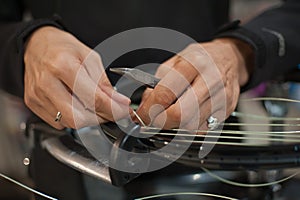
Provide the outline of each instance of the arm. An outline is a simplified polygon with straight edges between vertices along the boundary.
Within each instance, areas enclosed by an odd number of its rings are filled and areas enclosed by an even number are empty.
[[[254,19],[243,27],[238,27],[236,23],[226,27],[218,36],[221,39],[216,39],[210,42],[191,45],[178,55],[174,57],[159,67],[157,74],[162,80],[153,91],[149,90],[146,91],[138,113],[146,123],[167,129],[176,127],[203,130],[207,129],[207,120],[209,116],[214,116],[220,121],[224,120],[235,109],[239,95],[240,87],[247,89],[256,85],[261,82],[289,72],[296,67],[299,62],[298,55],[300,51],[300,29],[298,28],[300,23],[300,2],[291,0],[280,7],[266,12]]]
[[[34,31],[27,40],[24,55],[25,70],[24,75],[24,100],[27,106],[42,119],[54,127],[60,129],[65,127],[77,129],[82,127],[96,125],[108,121],[115,121],[128,115],[130,99],[116,92],[107,77],[99,54],[94,51],[80,41],[74,36],[67,32],[52,26],[44,26]],[[63,116],[58,121],[54,120],[58,112]]]
[[[288,0],[280,6],[265,12],[255,18],[248,23],[241,27],[233,26],[230,28],[223,30],[218,37],[232,37],[244,41],[252,46],[255,56],[255,66],[248,83],[241,89],[245,90],[253,87],[263,81],[272,79],[279,76],[283,76],[296,69],[297,66],[300,62],[298,55],[300,51],[300,2],[296,0]]]
[[[239,95],[240,87],[246,84],[249,78],[253,65],[253,51],[248,44],[236,39],[230,38],[220,38],[209,42],[190,45],[180,53],[164,63],[159,67],[156,74],[161,80],[153,90],[148,89],[143,96],[143,100],[138,110],[138,113],[145,123],[166,129],[175,128],[184,128],[194,130],[205,130],[208,128],[207,119],[211,116],[217,118],[219,122],[223,120],[230,115],[235,108]]]
[[[126,97],[114,91],[105,73],[100,56],[95,52],[77,39],[71,34],[63,30],[57,19],[39,19],[28,22],[22,22],[21,17],[17,19],[13,18],[7,18],[3,16],[1,20],[0,42],[3,44],[0,49],[0,71],[1,76],[0,87],[11,93],[20,97],[24,97],[25,104],[36,114],[42,119],[57,129],[61,129],[66,127],[78,129],[85,126],[98,124],[107,121],[114,121],[128,115],[130,100]],[[14,12],[18,3],[10,6],[8,16],[14,16]],[[4,5],[10,4],[10,1],[4,1]],[[60,117],[56,119],[57,113],[61,113]]]
[[[3,0],[0,4],[0,42],[1,46],[0,51],[0,88],[16,96],[23,97],[23,92],[24,84],[23,86],[24,66],[23,58],[24,50],[24,45],[26,40],[31,33],[36,29],[42,26],[49,25],[62,28],[56,17],[49,19],[41,19],[35,20],[28,22],[23,22],[22,17],[24,8],[24,4],[20,1],[16,0]]]

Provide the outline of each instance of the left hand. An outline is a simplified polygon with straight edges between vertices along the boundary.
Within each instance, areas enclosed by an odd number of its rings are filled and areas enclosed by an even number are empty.
[[[143,96],[142,102],[138,110],[138,114],[146,124],[166,129],[177,128],[183,128],[197,130],[207,130],[207,120],[210,116],[214,116],[220,122],[226,119],[234,110],[237,104],[240,91],[240,87],[246,84],[249,78],[249,74],[253,65],[253,51],[248,44],[236,39],[225,38],[223,39],[216,39],[210,42],[190,45],[180,53],[164,63],[159,67],[156,74],[161,80],[157,86],[153,89],[147,89]]]
[[[78,129],[83,127],[95,125],[109,121],[116,121],[128,115],[130,100],[126,97],[115,91],[106,75],[100,55],[88,47],[74,36],[72,34],[51,26],[44,26],[35,30],[27,40],[24,56],[25,71],[24,76],[24,100],[26,104],[33,112],[50,125],[57,129],[69,128]],[[58,110],[62,117],[56,119]]]

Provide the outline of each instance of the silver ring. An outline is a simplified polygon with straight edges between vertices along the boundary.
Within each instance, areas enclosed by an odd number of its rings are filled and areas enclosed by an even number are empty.
[[[207,119],[208,127],[210,130],[216,129],[219,125],[218,119],[212,116],[211,116]]]
[[[61,112],[57,112],[55,119],[55,122],[59,122],[61,120],[62,116]]]

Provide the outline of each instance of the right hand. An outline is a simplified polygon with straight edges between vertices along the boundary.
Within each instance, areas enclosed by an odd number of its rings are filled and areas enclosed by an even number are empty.
[[[24,55],[25,68],[24,83],[24,100],[27,106],[36,114],[52,126],[58,129],[62,129],[66,127],[76,129],[109,121],[115,121],[129,114],[129,110],[130,99],[114,91],[105,73],[100,56],[95,52],[78,40],[73,35],[54,27],[46,26],[36,30],[28,39]],[[61,111],[62,117],[59,122],[55,122],[56,113]]]
[[[254,54],[251,46],[244,42],[237,39],[229,38],[221,38],[204,43],[192,44],[178,54],[167,61],[159,67],[156,74],[161,80],[153,90],[149,89],[145,91],[139,108],[137,112],[145,124],[154,126],[165,129],[180,128],[195,130],[201,130],[198,134],[203,134],[209,129],[207,119],[211,116],[216,117],[220,123],[225,120],[234,110],[237,104],[240,92],[240,87],[247,83],[253,67]]]

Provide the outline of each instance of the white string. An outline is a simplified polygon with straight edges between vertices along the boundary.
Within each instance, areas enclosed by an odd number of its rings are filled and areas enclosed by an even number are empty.
[[[246,139],[251,139],[267,141],[272,141],[287,142],[291,142],[293,143],[300,142],[300,140],[294,139],[300,137],[300,135],[298,135],[290,137],[286,137],[278,136],[281,138],[274,138],[256,137],[236,136],[225,136],[219,135],[221,136],[211,135],[194,135],[190,134],[172,133],[158,133],[164,135],[172,136],[176,135],[177,136],[197,137],[207,138],[211,138],[228,139],[239,139],[237,140]],[[148,134],[154,134],[151,132],[141,132],[139,133]],[[256,136],[260,136],[262,135],[258,135]],[[274,136],[276,136],[275,134]]]
[[[143,197],[137,198],[134,200],[143,200],[156,198],[172,196],[177,195],[177,196],[182,195],[189,195],[202,196],[215,197],[228,200],[238,200],[238,199],[230,197],[214,194],[208,193],[204,193],[188,192],[179,192],[175,193],[172,193],[160,194]]]
[[[289,127],[292,126],[296,127],[300,126],[300,124],[284,124],[268,123],[261,123],[263,124],[257,123],[220,123],[220,125],[231,126],[268,126],[283,127],[287,127],[285,126]]]
[[[246,138],[244,139],[262,138],[262,136],[266,137],[266,136],[270,137],[278,138],[284,139],[288,138],[292,138],[297,139],[295,138],[300,138],[299,132],[293,131],[290,134],[293,133],[295,134],[291,135],[290,135],[286,133],[283,134],[281,133],[266,132],[268,133],[262,132],[238,132],[240,131],[234,132],[235,131],[230,132],[226,132],[220,131],[222,133],[226,133],[232,135],[243,135],[241,136],[227,136],[229,135],[224,136],[222,135],[218,136],[214,135],[198,134],[191,134],[186,131],[183,131],[187,133],[184,133],[180,132],[176,133],[166,132],[159,132],[158,134],[164,135],[175,136],[175,135],[189,137],[198,137],[202,138],[209,137],[226,138],[237,139],[241,139]],[[148,132],[146,128],[145,130],[144,127],[140,133],[147,134],[153,134],[153,132],[149,131]],[[243,136],[245,135],[249,135],[252,137]],[[268,138],[263,138],[264,140]]]
[[[216,133],[235,134],[244,135],[261,135],[278,137],[279,136],[285,136],[289,134],[299,134],[300,132],[300,131],[245,131],[225,130],[216,130],[218,131],[212,130],[198,130],[180,129],[167,129],[171,131],[185,132],[187,133],[167,133],[170,135],[177,135],[181,134],[183,136],[201,137],[205,137],[207,135],[201,134],[195,134],[197,135],[189,134],[192,132],[199,133],[199,132]],[[147,130],[161,130],[160,128],[150,127],[142,127],[142,131],[145,133],[153,134],[153,132],[147,132]],[[161,133],[157,133],[160,134],[164,134],[162,131]],[[292,136],[295,137],[299,137],[297,136]]]
[[[46,198],[52,200],[58,200],[58,199],[45,194],[38,191],[17,181],[1,173],[0,172],[0,176],[5,179],[25,189],[31,192]]]
[[[142,125],[143,127],[147,127],[139,115],[132,109],[132,110],[134,114]]]
[[[300,133],[300,131],[255,131],[257,132],[251,131],[245,131],[223,130],[198,130],[178,129],[168,129],[172,131],[189,132],[187,133],[167,133],[159,132],[158,134],[162,135],[175,136],[200,137],[204,138],[209,137],[207,138],[212,138],[235,139],[253,139],[267,141],[269,141],[292,142],[290,143],[300,142],[300,140],[295,140],[295,138],[299,138],[300,136],[298,135],[283,137],[283,135],[278,135],[282,137],[283,138],[264,138],[261,136],[268,136],[272,137],[275,136],[279,136],[276,134],[293,134]],[[202,144],[206,143],[221,144],[225,145],[242,146],[253,146],[253,144],[232,142],[224,142],[198,141],[193,141],[194,143],[198,143]],[[208,135],[198,134],[196,135],[188,133],[194,132],[196,133],[200,132],[215,133],[239,134],[246,135],[244,134],[250,135],[254,135],[257,137],[235,136],[220,136]],[[159,128],[146,126],[145,124],[139,115],[133,110],[134,114],[142,125],[142,127],[144,130],[139,133],[146,134],[154,134],[151,132],[145,132],[148,130],[162,130]],[[283,126],[287,125],[291,126],[294,124],[267,124],[270,125],[277,126],[281,125]],[[223,123],[223,125],[241,125],[240,123]],[[177,140],[175,141],[182,142],[190,142],[192,141],[186,140]],[[299,124],[295,124],[295,126],[300,126]],[[260,125],[268,125],[266,124],[257,124]],[[242,125],[249,125],[245,123],[244,123]],[[256,124],[249,124],[255,126],[254,125]]]
[[[194,136],[196,135],[187,134],[192,132],[196,133],[201,132],[213,133],[217,133],[236,134],[245,134],[252,135],[250,134],[257,135],[263,135],[276,136],[276,134],[299,134],[300,132],[300,130],[290,131],[245,131],[227,130],[200,130],[180,129],[167,129],[171,131],[186,132],[186,136]],[[161,130],[160,128],[152,127],[143,127],[143,130]],[[179,133],[170,133],[176,135]],[[199,137],[202,134],[198,134]],[[197,135],[196,136],[197,138]]]
[[[239,183],[225,179],[213,173],[205,168],[201,167],[203,171],[207,173],[211,176],[222,182],[233,185],[237,186],[246,187],[261,187],[268,186],[282,182],[290,179],[300,173],[298,172],[293,174],[287,177],[280,180],[268,183],[252,184]],[[178,192],[180,193],[175,193],[161,194],[144,197],[138,198],[135,200],[143,200],[162,197],[178,195],[190,195],[207,196],[220,198],[230,200],[237,200],[237,199],[229,197],[214,194],[206,193]],[[58,200],[58,199],[45,194],[27,186],[1,173],[0,172],[0,177],[1,177],[29,191],[36,194],[51,200]],[[232,116],[240,117],[241,116],[259,119],[283,120],[291,120],[300,121],[300,118],[273,117],[268,117],[260,116],[252,114],[248,114],[237,112],[232,112]],[[223,123],[223,125],[242,126],[242,125],[261,126],[300,126],[299,124],[258,124],[236,123]],[[239,101],[254,101],[263,100],[284,101],[298,103],[300,103],[300,101],[296,100],[282,98],[262,97],[263,98],[241,99]],[[170,129],[174,131],[201,132],[213,132],[215,131],[199,130],[172,129]],[[138,114],[133,110],[134,115],[135,115],[144,128],[155,129],[154,127],[149,127],[145,125],[145,124]],[[295,133],[295,131],[290,132],[286,132],[282,131],[277,133]],[[231,139],[235,139],[237,137],[230,137]],[[186,136],[190,136],[192,135],[184,134]],[[270,133],[268,132],[259,132],[262,133]],[[166,134],[173,134],[171,133],[163,133]],[[227,144],[226,141],[222,143]],[[247,132],[243,131],[243,134]],[[194,141],[197,142],[202,142],[200,141]],[[142,133],[147,133],[146,131]],[[264,139],[263,137],[259,139]],[[274,140],[275,138],[271,138]],[[274,133],[276,132],[271,132]],[[254,138],[257,139],[259,138]]]
[[[218,180],[227,184],[236,186],[245,187],[262,187],[269,186],[283,182],[288,180],[292,178],[300,173],[299,171],[287,177],[276,181],[265,183],[252,184],[242,183],[237,182],[228,180],[223,178],[207,169],[203,167],[201,167],[201,169],[212,177],[217,179]]]
[[[239,146],[247,146],[251,147],[258,146],[264,146],[261,144],[246,143],[234,142],[228,142],[212,141],[197,141],[181,140],[177,140],[173,139],[172,141],[180,143],[180,142],[183,143],[189,143],[189,145],[192,141],[195,144],[213,144],[222,145]]]
[[[255,97],[257,98],[242,99],[244,98],[238,100],[241,101],[247,102],[252,101],[267,101],[265,100],[274,101],[282,101],[296,103],[300,103],[300,100],[290,99],[286,98],[270,97]]]
[[[255,119],[264,119],[276,121],[280,120],[291,121],[300,121],[300,118],[296,117],[272,117],[264,116],[253,114],[248,114],[240,112],[236,112],[236,111],[232,113],[231,116],[238,117],[245,117]]]

